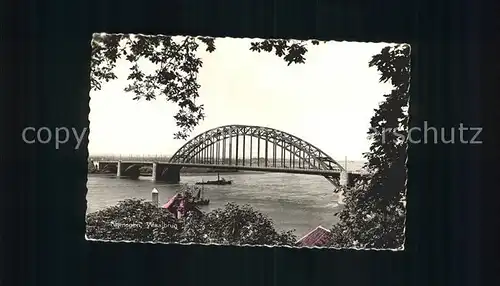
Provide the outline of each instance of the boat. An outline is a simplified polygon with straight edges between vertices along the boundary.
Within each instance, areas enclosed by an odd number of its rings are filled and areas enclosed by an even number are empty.
[[[232,181],[230,180],[225,180],[224,178],[220,178],[219,173],[218,174],[218,179],[215,181],[211,181],[209,180],[205,182],[204,181],[200,182],[197,182],[194,184],[199,185],[227,185],[232,184]]]
[[[196,185],[227,185],[232,184],[232,181],[221,179],[222,180],[212,181],[200,182],[196,182]]]
[[[199,189],[193,201],[195,205],[199,206],[200,205],[204,206],[209,204],[210,200],[203,197],[203,187]]]

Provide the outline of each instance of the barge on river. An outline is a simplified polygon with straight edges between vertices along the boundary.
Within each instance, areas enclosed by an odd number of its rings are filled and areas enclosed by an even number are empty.
[[[196,182],[196,185],[228,185],[232,184],[232,180],[225,180],[224,178],[220,178],[219,173],[218,174],[218,179],[214,181],[211,181],[209,180],[205,182],[204,181],[200,182]]]

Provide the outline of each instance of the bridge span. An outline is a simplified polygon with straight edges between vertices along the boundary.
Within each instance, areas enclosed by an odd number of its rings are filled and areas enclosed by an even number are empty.
[[[266,172],[287,173],[313,175],[332,176],[338,179],[343,171],[339,170],[304,169],[297,169],[286,167],[274,167],[248,166],[242,166],[218,164],[190,163],[175,163],[167,162],[145,161],[119,160],[100,160],[95,162],[101,170],[110,167],[108,166],[113,166],[117,173],[117,177],[134,177],[133,174],[128,172],[129,171],[136,167],[151,166],[153,170],[152,177],[153,181],[161,180],[159,169],[163,170],[170,167],[183,168],[181,167],[198,168],[203,168],[225,170],[223,169],[232,170],[243,170],[261,172]],[[355,177],[364,174],[358,171],[356,172],[348,172],[348,174]],[[176,183],[176,179],[172,182]]]
[[[334,185],[335,189],[340,185],[349,185],[354,183],[355,179],[363,175],[359,172],[347,172],[347,161],[344,167],[319,148],[304,140],[283,131],[267,127],[244,125],[227,125],[211,129],[198,135],[187,142],[166,162],[113,160],[97,161],[98,169],[108,168],[112,165],[116,170],[117,177],[139,177],[139,168],[146,165],[152,166],[152,180],[176,183],[180,182],[180,170],[184,167],[191,167],[221,169],[232,169],[254,171],[289,173],[315,175],[320,175],[324,177]]]

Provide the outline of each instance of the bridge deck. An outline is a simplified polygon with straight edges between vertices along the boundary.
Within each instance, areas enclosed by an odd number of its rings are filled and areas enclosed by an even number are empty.
[[[319,175],[336,175],[340,174],[340,170],[332,170],[310,169],[291,168],[275,167],[265,167],[252,165],[252,166],[243,165],[215,164],[189,163],[156,162],[150,161],[119,161],[123,164],[132,165],[136,164],[139,165],[149,165],[155,163],[165,166],[191,167],[198,168],[205,168],[228,169],[233,169],[253,171],[273,172],[286,173],[304,174]],[[112,160],[104,160],[102,161],[96,161],[97,163],[112,164],[118,164],[118,161]],[[358,172],[348,171],[348,173],[353,174],[363,174],[363,172]]]

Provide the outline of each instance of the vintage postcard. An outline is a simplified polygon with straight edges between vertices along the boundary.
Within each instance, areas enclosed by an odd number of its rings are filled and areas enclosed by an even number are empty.
[[[406,195],[406,159],[408,139],[408,117],[411,47],[407,44],[278,39],[215,38],[199,36],[108,34],[95,34],[92,39],[88,182],[87,239],[135,242],[338,248],[403,250],[405,238]]]

